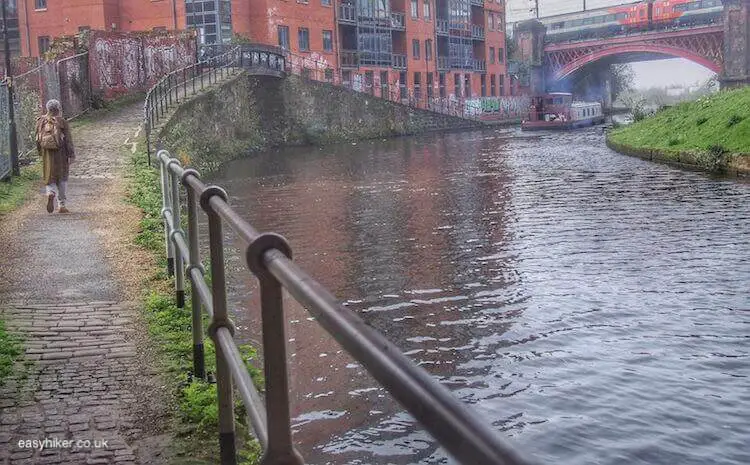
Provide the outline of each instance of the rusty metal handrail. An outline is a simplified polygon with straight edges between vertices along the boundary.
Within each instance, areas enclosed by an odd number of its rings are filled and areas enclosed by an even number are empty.
[[[240,47],[235,47],[230,50],[219,55],[198,61],[185,67],[170,72],[157,81],[147,92],[144,104],[144,126],[147,144],[147,150],[149,165],[151,164],[151,146],[150,141],[151,131],[155,125],[167,112],[171,104],[180,104],[180,98],[187,99],[188,94],[192,95],[199,89],[204,90],[206,79],[209,85],[216,82],[219,78],[223,79],[226,70],[235,66],[241,60]],[[191,91],[187,90],[192,87]]]
[[[184,307],[185,272],[192,283],[193,361],[196,376],[204,377],[201,307],[205,307],[212,320],[207,331],[216,348],[220,454],[222,465],[236,465],[233,391],[236,386],[257,438],[264,450],[263,464],[302,464],[303,460],[292,441],[282,292],[282,288],[306,308],[320,325],[339,342],[344,349],[364,366],[423,426],[455,458],[466,465],[529,464],[502,442],[495,433],[427,373],[412,362],[393,344],[335,299],[333,295],[293,262],[291,248],[283,237],[274,233],[260,233],[241,217],[228,203],[228,194],[218,186],[205,186],[196,170],[186,169],[164,149],[157,154],[160,171],[167,254],[174,273],[177,305]],[[246,266],[259,280],[260,288],[266,393],[265,406],[254,386],[233,338],[234,328],[227,310],[223,228],[226,223],[242,242]],[[206,283],[199,253],[197,212],[199,204],[208,217],[211,276],[211,290]],[[181,227],[180,183],[186,191],[187,233]]]

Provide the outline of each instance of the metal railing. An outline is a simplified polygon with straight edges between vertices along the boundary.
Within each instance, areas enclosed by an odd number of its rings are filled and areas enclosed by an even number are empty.
[[[477,39],[484,39],[485,35],[485,32],[484,27],[477,25],[472,25],[471,28],[472,38]]]
[[[356,50],[341,50],[339,54],[340,56],[340,64],[342,68],[354,68],[358,67],[358,55]]]
[[[392,57],[392,67],[395,69],[406,69],[407,67],[407,56],[403,54],[393,54]]]
[[[340,22],[355,23],[357,18],[355,5],[349,4],[344,3],[339,5],[339,14],[338,19]]]
[[[438,19],[440,18],[436,19],[436,31],[437,35],[448,35],[449,29],[449,24],[447,19]]]
[[[157,153],[160,171],[167,254],[173,266],[177,304],[184,307],[185,277],[190,279],[194,370],[198,376],[204,375],[202,309],[212,318],[207,331],[216,348],[216,374],[221,464],[236,465],[234,391],[238,392],[255,435],[264,451],[262,464],[303,464],[303,459],[294,447],[291,430],[284,313],[282,289],[298,301],[325,330],[413,415],[448,452],[464,465],[519,464],[527,463],[499,439],[496,433],[425,371],[414,364],[393,344],[335,299],[333,295],[292,261],[292,249],[283,237],[274,233],[260,233],[241,217],[228,203],[228,194],[218,186],[205,186],[196,170],[186,169],[164,149]],[[246,266],[259,281],[261,306],[265,384],[265,402],[255,387],[234,340],[234,326],[228,314],[224,251],[224,228],[225,224],[240,238]],[[198,207],[207,214],[211,277],[211,287],[206,282],[199,252]],[[181,227],[181,187],[186,191],[187,233]]]
[[[200,90],[204,89],[206,85],[211,85],[224,78],[225,74],[233,72],[232,68],[239,66],[242,60],[241,47],[235,47],[228,51],[205,59],[183,68],[171,72],[160,79],[147,93],[144,105],[144,125],[147,143],[147,152],[149,161],[151,165],[151,145],[150,138],[152,130],[158,121],[167,114],[170,106],[180,103],[180,99],[186,99]]]
[[[446,71],[450,69],[449,62],[449,58],[445,56],[438,56],[437,59],[437,69],[441,71]]]

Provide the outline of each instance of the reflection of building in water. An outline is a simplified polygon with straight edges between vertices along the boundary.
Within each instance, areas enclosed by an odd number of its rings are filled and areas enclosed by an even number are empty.
[[[493,279],[499,264],[481,257],[503,254],[506,190],[504,168],[485,153],[496,150],[497,140],[482,141],[476,134],[396,140],[342,147],[316,155],[295,148],[241,163],[250,173],[244,176],[241,168],[232,172],[242,180],[227,187],[260,230],[277,230],[288,238],[295,252],[295,261],[412,358],[453,387],[469,386],[483,380],[457,373],[456,365],[472,358],[473,341],[477,336],[504,330],[482,311],[495,304],[477,295],[505,285]],[[396,432],[386,433],[390,426],[381,423],[401,410],[322,328],[309,319],[309,314],[291,299],[286,299],[292,394],[297,425],[295,439],[310,462],[331,460],[314,445],[336,444],[355,435],[406,438],[418,428],[407,420]],[[236,305],[251,310],[239,318],[254,340],[259,340],[259,307],[257,285],[243,282]],[[419,454],[430,454],[436,447],[422,443]]]

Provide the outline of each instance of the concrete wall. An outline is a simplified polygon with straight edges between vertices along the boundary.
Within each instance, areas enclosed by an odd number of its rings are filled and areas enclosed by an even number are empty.
[[[227,160],[240,157],[276,146],[291,145],[319,145],[372,138],[382,138],[441,130],[480,127],[480,123],[411,108],[353,91],[292,76],[282,79],[242,74],[230,81],[197,97],[180,107],[160,131],[159,140],[169,150],[193,165],[208,169]]]

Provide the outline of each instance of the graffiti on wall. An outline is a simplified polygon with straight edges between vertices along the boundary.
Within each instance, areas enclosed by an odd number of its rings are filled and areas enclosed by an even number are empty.
[[[466,117],[480,117],[484,119],[512,119],[521,118],[527,110],[530,103],[529,97],[524,96],[505,96],[501,97],[484,97],[469,99],[465,100],[464,112]]]
[[[89,65],[92,88],[101,92],[105,98],[111,98],[131,91],[144,90],[150,87],[161,77],[169,72],[193,64],[196,59],[196,41],[193,33],[180,33],[167,35],[163,33],[143,34],[135,34],[99,31],[95,31],[91,34],[89,46]]]

